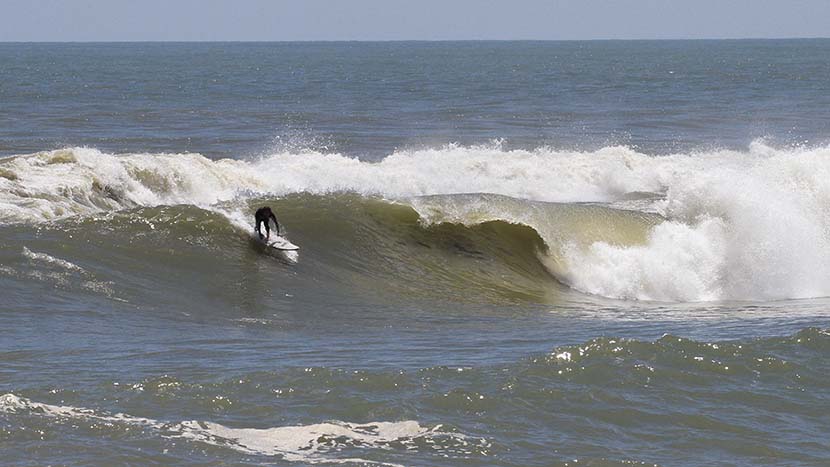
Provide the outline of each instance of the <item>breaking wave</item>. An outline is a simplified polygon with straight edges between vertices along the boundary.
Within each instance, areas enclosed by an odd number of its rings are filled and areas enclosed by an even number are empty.
[[[293,234],[292,241],[313,249],[346,249],[374,259],[370,265],[361,257],[338,259],[368,272],[374,269],[407,277],[411,287],[448,280],[514,291],[534,301],[561,284],[585,293],[617,299],[670,301],[757,300],[830,296],[830,147],[776,149],[756,141],[745,151],[721,151],[653,156],[624,147],[607,147],[591,153],[548,149],[505,150],[497,144],[399,151],[378,162],[367,162],[339,155],[314,152],[280,153],[254,160],[211,160],[197,154],[107,154],[88,148],[71,148],[0,160],[0,224],[7,226],[108,216],[107,223],[126,211],[139,218],[163,207],[188,205],[223,216],[230,232],[250,231],[250,209],[260,202],[274,205]],[[343,237],[355,242],[370,240],[372,245],[314,243],[324,235],[311,233],[311,222],[319,229],[353,232]],[[473,272],[471,264],[454,256],[494,262],[493,274]],[[442,261],[409,247],[417,244],[441,251]]]

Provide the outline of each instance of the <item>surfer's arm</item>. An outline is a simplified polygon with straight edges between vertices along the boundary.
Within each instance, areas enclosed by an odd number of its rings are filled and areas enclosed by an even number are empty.
[[[280,230],[280,226],[278,221],[276,217],[272,212],[270,216],[273,220],[276,227],[277,235],[280,236],[281,236]]]

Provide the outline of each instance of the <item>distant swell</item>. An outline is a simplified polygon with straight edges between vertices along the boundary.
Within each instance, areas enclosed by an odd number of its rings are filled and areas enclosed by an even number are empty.
[[[256,202],[274,203],[282,211],[296,209],[299,220],[303,210],[328,210],[327,229],[348,229],[355,204],[343,195],[351,193],[365,219],[350,238],[354,242],[372,240],[364,256],[342,260],[369,271],[379,268],[389,275],[402,275],[417,290],[416,278],[425,273],[424,288],[447,293],[441,283],[480,284],[484,289],[543,301],[541,289],[556,289],[556,281],[582,292],[609,298],[666,301],[757,300],[830,296],[830,147],[776,149],[757,142],[744,151],[717,151],[652,157],[624,147],[609,147],[593,152],[572,152],[541,148],[531,151],[502,149],[498,144],[399,151],[374,164],[338,155],[309,152],[275,154],[255,161],[211,160],[196,154],[105,154],[93,149],[73,148],[0,160],[0,225],[13,225],[115,213],[141,208],[190,205],[225,216],[235,231],[250,231],[250,210]],[[454,257],[495,259],[492,269],[505,277],[465,271],[472,263]],[[317,245],[321,248],[351,249],[359,253],[364,247],[358,244]],[[423,252],[410,245],[427,245]]]

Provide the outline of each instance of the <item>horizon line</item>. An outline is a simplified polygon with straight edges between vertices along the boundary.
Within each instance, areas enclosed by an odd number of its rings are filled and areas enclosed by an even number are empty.
[[[786,41],[809,40],[823,40],[830,39],[830,36],[790,36],[788,37],[714,37],[643,38],[599,38],[577,39],[285,39],[263,40],[191,40],[157,40],[153,39],[141,40],[0,40],[1,44],[51,44],[138,43],[274,43],[379,43],[444,42],[638,42],[703,41],[746,41],[775,40]]]

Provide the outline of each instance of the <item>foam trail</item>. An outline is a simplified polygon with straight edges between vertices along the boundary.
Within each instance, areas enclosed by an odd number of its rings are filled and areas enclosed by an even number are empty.
[[[33,251],[24,246],[22,250],[22,256],[28,259],[32,263],[29,268],[18,271],[11,268],[0,268],[0,273],[12,276],[18,276],[63,287],[75,286],[87,291],[103,295],[113,300],[125,302],[125,300],[116,296],[112,281],[98,280],[96,274],[69,261],[40,252]]]
[[[367,449],[390,449],[390,444],[413,446],[417,438],[452,438],[456,444],[463,446],[473,443],[487,445],[484,440],[470,440],[460,434],[441,431],[440,425],[431,429],[423,427],[416,421],[386,422],[374,422],[359,424],[336,421],[300,426],[290,426],[261,429],[243,428],[232,428],[211,422],[187,421],[170,423],[123,414],[101,415],[90,409],[39,403],[10,393],[0,396],[0,412],[15,414],[28,414],[54,418],[110,422],[139,426],[159,431],[161,436],[186,439],[224,447],[248,454],[272,456],[279,456],[288,461],[302,463],[352,463],[396,465],[355,458],[340,458],[333,456],[339,449],[356,446]]]
[[[23,246],[22,255],[30,260],[43,262],[57,266],[64,269],[84,273],[84,269],[68,261],[51,256],[45,253],[34,252]]]

